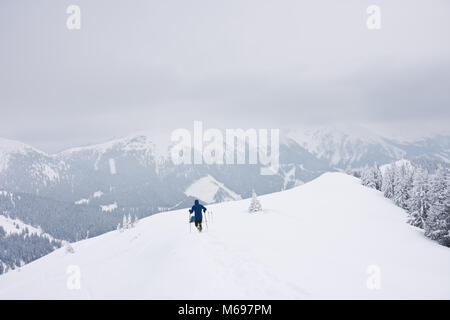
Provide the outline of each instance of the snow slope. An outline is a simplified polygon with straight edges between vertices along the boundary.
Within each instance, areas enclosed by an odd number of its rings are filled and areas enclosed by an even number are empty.
[[[2,227],[6,233],[6,234],[10,234],[17,233],[19,234],[28,229],[29,234],[36,234],[40,236],[43,235],[49,239],[50,240],[55,240],[52,236],[48,234],[43,232],[41,229],[25,223],[19,219],[13,219],[5,215],[0,214],[0,227]]]
[[[313,181],[289,190],[260,197],[264,212],[257,214],[246,213],[250,199],[207,206],[215,213],[209,217],[209,226],[202,235],[195,231],[189,232],[186,209],[158,214],[142,220],[132,229],[122,232],[116,231],[72,244],[75,254],[67,253],[63,248],[15,271],[0,276],[0,299],[34,298],[54,299],[89,298],[212,299],[216,298],[235,299],[283,298],[292,299],[331,298],[391,299],[396,298],[450,298],[450,250],[424,238],[420,231],[405,223],[406,213],[374,190],[361,186],[358,179],[339,173],[327,173]],[[81,290],[69,290],[66,284],[74,265],[79,267]],[[368,289],[367,282],[372,277],[367,272],[374,264],[379,270],[379,290]]]
[[[238,200],[242,198],[239,195],[229,189],[223,184],[219,182],[211,176],[207,174],[207,176],[201,178],[190,185],[185,191],[185,195],[197,198],[206,203],[223,202],[223,201]]]

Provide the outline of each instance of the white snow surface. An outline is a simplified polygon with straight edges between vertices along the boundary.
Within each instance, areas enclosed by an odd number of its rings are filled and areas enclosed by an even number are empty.
[[[100,190],[95,192],[94,192],[92,196],[94,198],[99,198],[103,196],[105,194]]]
[[[91,199],[100,198],[105,194],[100,190],[95,192],[92,195],[87,198],[83,198],[77,201],[75,201],[75,204],[80,205],[85,204],[89,204],[91,200]],[[110,208],[111,208],[112,205],[107,205],[103,206],[102,207],[102,211],[112,211],[107,209]],[[103,209],[103,207],[106,209],[104,210]],[[114,209],[116,209],[115,207]]]
[[[221,200],[225,201],[236,200],[241,199],[240,195],[237,194],[231,190],[211,176],[207,175],[208,176],[203,177],[196,181],[187,188],[185,192],[186,195],[194,197],[206,203],[211,203],[215,202],[215,196],[219,190],[223,190],[226,194],[225,198]]]
[[[90,200],[85,198],[83,198],[77,201],[75,201],[75,203],[76,205],[89,204]]]
[[[114,203],[107,205],[101,205],[100,207],[103,212],[111,212],[117,209],[118,207],[117,203],[115,201]]]
[[[250,215],[247,211],[250,199],[208,206],[214,213],[203,233],[189,232],[186,209],[158,214],[142,220],[133,228],[122,232],[116,231],[72,244],[75,254],[68,253],[62,248],[21,268],[20,272],[12,271],[0,276],[0,299],[84,299],[109,299],[113,298],[134,299],[309,299],[318,298],[399,299],[403,298],[450,299],[450,249],[424,238],[422,232],[406,223],[406,213],[394,205],[379,192],[362,186],[357,178],[338,173],[327,173],[313,181],[289,190],[259,197],[264,212]],[[71,275],[66,273],[69,266],[79,266],[81,289],[69,290],[67,284]],[[376,290],[369,289],[367,283],[371,275],[367,273],[369,266],[379,267],[380,288]]]

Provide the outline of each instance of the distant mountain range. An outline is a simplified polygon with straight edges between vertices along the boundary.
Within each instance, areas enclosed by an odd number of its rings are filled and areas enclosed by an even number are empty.
[[[434,136],[411,142],[401,142],[378,136],[362,128],[326,127],[306,131],[290,130],[282,133],[280,144],[280,169],[277,175],[263,176],[259,174],[260,165],[174,165],[169,156],[169,142],[165,148],[158,146],[149,134],[138,134],[96,145],[70,149],[54,155],[47,154],[23,143],[0,138],[0,190],[24,193],[65,201],[80,206],[103,208],[107,211],[126,209],[142,216],[161,211],[187,206],[193,198],[198,198],[207,203],[250,197],[253,188],[259,195],[287,189],[311,180],[327,171],[343,171],[377,163],[382,164],[401,159],[424,159],[450,164],[450,136]]]

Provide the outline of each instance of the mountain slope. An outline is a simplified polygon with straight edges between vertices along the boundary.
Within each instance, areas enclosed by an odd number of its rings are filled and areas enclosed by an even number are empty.
[[[130,212],[117,212],[104,214],[100,207],[90,206],[86,205],[82,206],[57,200],[24,193],[14,193],[0,190],[0,216],[5,221],[15,221],[16,224],[20,225],[19,221],[27,226],[33,227],[39,229],[48,234],[53,238],[61,240],[74,241],[88,237],[96,236],[116,228],[117,224],[122,220],[122,216]],[[29,228],[30,232],[34,229]]]
[[[25,144],[17,141],[0,138],[0,188],[7,189],[13,191],[24,192],[36,194],[43,192],[53,192],[56,185],[60,183],[67,169],[67,165],[54,157]]]
[[[212,177],[213,176],[208,175],[196,181],[192,184],[186,189],[185,194],[190,197],[196,198],[208,204],[218,202],[228,201],[233,200],[237,200],[241,199],[241,197],[229,189]]]
[[[190,233],[185,210],[162,213],[142,220],[132,229],[121,232],[116,231],[73,244],[75,253],[69,254],[62,248],[22,268],[20,272],[11,272],[0,276],[0,298],[170,298],[190,299],[235,298],[299,298],[450,298],[450,253],[448,249],[424,238],[419,230],[407,225],[405,212],[394,205],[377,191],[361,186],[358,179],[339,173],[328,173],[311,182],[289,190],[260,197],[264,212],[257,214],[247,214],[249,199],[208,206],[214,213],[209,218],[209,226],[203,234]],[[69,290],[66,285],[70,275],[66,274],[69,266],[78,266],[81,277],[81,290]],[[366,272],[371,265],[379,266],[381,289],[369,290],[366,285],[369,276]]]
[[[384,138],[375,134],[364,128],[357,126],[332,126],[330,127],[321,127],[304,130],[291,130],[286,134],[288,136],[319,159],[327,161],[331,167],[343,169],[350,167],[355,168],[373,164],[374,162],[385,163],[401,158],[406,154],[404,150],[396,146]]]

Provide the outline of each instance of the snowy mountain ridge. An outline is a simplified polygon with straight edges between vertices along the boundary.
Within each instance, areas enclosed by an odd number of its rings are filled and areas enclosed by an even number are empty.
[[[47,156],[45,153],[38,150],[30,146],[18,141],[2,138],[0,138],[0,173],[6,170],[10,161],[12,155],[16,154],[20,154],[25,155],[28,153],[37,153],[42,155]]]
[[[35,152],[47,155],[47,154],[19,141],[2,138],[0,136],[0,154],[17,153],[21,153],[23,154],[29,152]]]
[[[49,155],[24,144],[4,139],[0,141],[0,188],[10,191],[27,193],[61,200],[80,205],[107,206],[116,203],[119,210],[130,210],[141,216],[180,206],[188,206],[191,197],[186,194],[188,187],[201,185],[210,176],[210,185],[219,194],[208,197],[208,203],[211,197],[218,201],[250,197],[253,188],[257,194],[265,194],[287,189],[309,181],[328,171],[342,171],[353,168],[361,168],[374,163],[383,164],[405,158],[426,157],[434,161],[450,163],[450,137],[437,136],[435,140],[425,140],[406,145],[383,138],[359,127],[343,127],[335,126],[282,132],[280,142],[280,170],[274,176],[260,176],[260,165],[174,165],[169,156],[170,136],[145,131],[109,141],[105,143],[69,149],[60,153]],[[104,193],[101,198],[92,198],[91,195],[100,189]],[[194,197],[200,197],[197,191]]]
[[[13,271],[0,276],[0,299],[7,299],[198,299],[389,299],[450,299],[450,293],[450,267],[449,249],[425,238],[419,230],[405,223],[406,213],[384,197],[380,192],[362,186],[359,179],[340,173],[327,173],[308,183],[288,190],[259,197],[263,208],[261,213],[248,214],[249,199],[227,202],[206,207],[215,214],[207,216],[209,224],[204,233],[189,232],[186,210],[171,211],[140,220],[135,227],[122,232],[113,231],[94,238],[73,243],[74,254],[62,248],[21,268],[20,272]]]
[[[351,167],[355,165],[359,165],[366,156],[374,156],[380,158],[382,163],[389,159],[398,159],[406,155],[404,151],[388,142],[386,139],[367,130],[361,127],[335,126],[331,127],[321,127],[313,129],[301,130],[291,130],[287,132],[287,136],[318,157],[328,160],[330,165],[342,168]]]
[[[389,139],[374,133],[367,129],[360,126],[334,125],[332,126],[324,126],[308,127],[301,129],[290,129],[282,130],[281,139],[281,144],[286,143],[290,140],[294,141],[305,147],[312,152],[316,154],[322,154],[326,150],[325,146],[334,147],[341,145],[356,143],[379,144],[397,156],[402,155],[402,149],[391,145],[392,142],[398,144],[413,144],[418,145],[434,139],[448,139],[449,135],[428,135],[420,138],[410,139]],[[54,154],[49,154],[24,143],[10,139],[0,138],[0,154],[15,153],[25,153],[31,151],[37,152],[47,156],[63,158],[70,157],[70,154],[88,151],[93,151],[97,153],[104,153],[113,148],[122,147],[125,151],[146,150],[163,157],[168,157],[169,147],[173,144],[170,140],[170,136],[162,136],[156,132],[150,131],[140,131],[120,138],[114,139],[101,143],[77,147],[73,147]]]
[[[208,204],[216,202],[220,202],[234,200],[239,200],[242,198],[237,194],[229,189],[212,177],[213,176],[208,175],[196,181],[187,188],[185,192],[186,195],[192,197],[196,198]]]

